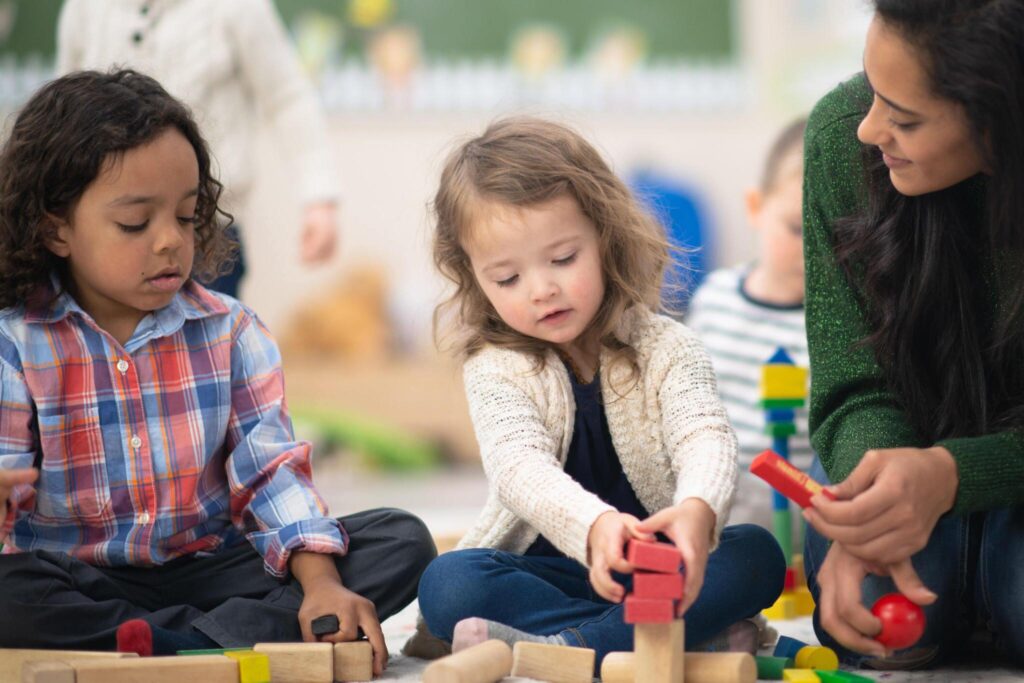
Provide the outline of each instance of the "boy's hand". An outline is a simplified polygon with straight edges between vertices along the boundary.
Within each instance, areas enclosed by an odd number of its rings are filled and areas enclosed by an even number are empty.
[[[374,676],[381,675],[388,658],[388,652],[381,627],[374,604],[369,600],[347,589],[338,581],[334,581],[329,578],[322,578],[313,582],[309,587],[303,586],[305,595],[298,614],[303,640],[307,642],[317,642],[318,638],[313,635],[311,623],[316,618],[330,614],[337,616],[341,628],[336,633],[324,635],[319,640],[331,643],[353,641],[359,637],[359,628],[365,633],[373,649],[374,657]]]
[[[20,485],[33,483],[36,479],[38,475],[38,471],[33,468],[26,468],[22,469],[0,469],[0,528],[2,528],[6,520],[7,512],[7,504],[14,488]]]
[[[332,556],[308,552],[299,551],[292,554],[289,564],[292,573],[302,586],[304,597],[298,613],[300,627],[304,642],[315,642],[319,639],[312,633],[312,621],[321,616],[334,615],[338,618],[340,627],[337,632],[323,636],[321,640],[327,642],[345,642],[358,639],[360,628],[372,646],[374,657],[373,667],[375,677],[382,674],[388,659],[388,652],[374,603],[343,586]]]
[[[699,595],[702,586],[712,535],[715,525],[715,514],[705,502],[696,498],[689,498],[676,505],[666,508],[646,519],[637,526],[637,532],[649,534],[661,533],[671,539],[681,553],[685,574],[684,598],[678,605],[677,616],[683,616]]]
[[[639,520],[632,515],[612,511],[608,511],[600,515],[592,526],[588,535],[588,557],[590,566],[589,579],[596,592],[610,602],[618,603],[623,599],[625,592],[624,587],[612,578],[611,571],[630,574],[632,567],[625,559],[623,551],[625,545],[632,538],[648,541],[654,540],[654,535],[637,531]]]

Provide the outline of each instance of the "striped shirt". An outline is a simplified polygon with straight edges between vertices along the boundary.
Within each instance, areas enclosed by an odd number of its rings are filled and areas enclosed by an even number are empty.
[[[755,300],[743,288],[750,264],[713,271],[698,289],[691,303],[687,323],[702,339],[712,359],[720,394],[739,442],[740,479],[730,523],[751,522],[771,526],[771,489],[748,471],[754,455],[772,446],[772,438],[765,433],[765,410],[758,405],[761,368],[780,346],[784,347],[797,365],[807,368],[809,364],[803,305],[781,306]],[[790,460],[802,469],[808,470],[813,456],[808,437],[807,409],[796,410],[797,434],[789,438]]]
[[[208,554],[248,539],[263,558],[269,574],[285,576],[290,553],[296,550],[342,555],[347,550],[347,534],[332,517],[311,482],[310,443],[295,440],[285,404],[279,349],[252,310],[230,297],[210,292],[190,280],[169,305],[146,316],[123,347],[93,321],[66,291],[44,308],[15,307],[0,311],[0,468],[39,468],[38,482],[14,489],[0,537],[8,541],[6,552],[41,550],[64,552],[95,566],[159,565],[185,555]]]

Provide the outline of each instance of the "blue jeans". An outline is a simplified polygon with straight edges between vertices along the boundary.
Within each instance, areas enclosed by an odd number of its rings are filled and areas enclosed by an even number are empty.
[[[595,593],[588,579],[588,570],[576,561],[562,557],[525,556],[493,549],[469,549],[442,554],[429,565],[419,584],[420,610],[432,634],[450,643],[456,622],[469,617],[483,617],[535,635],[562,635],[569,644],[596,649],[598,666],[608,652],[633,650],[633,627],[623,621],[623,606],[606,601]],[[736,525],[724,529],[717,549],[710,555],[701,594],[686,614],[686,646],[691,647],[713,637],[738,620],[756,615],[774,602],[783,589],[786,562],[775,539],[765,530],[755,525]],[[630,590],[630,577],[616,576]]]
[[[999,649],[1019,663],[1024,663],[1024,508],[1009,508],[940,518],[926,547],[911,558],[914,567],[925,585],[939,596],[933,604],[924,607],[927,624],[921,640],[910,649],[900,652],[884,667],[919,668],[934,666],[963,653],[962,647],[970,639],[977,623],[992,631]],[[816,601],[821,593],[815,577],[830,545],[827,539],[808,526],[806,537],[804,559],[809,587]],[[822,643],[834,649],[843,661],[853,666],[870,665],[870,658],[842,647],[822,628],[817,610],[814,615],[814,628]],[[881,595],[897,591],[891,579],[869,574],[862,583],[862,603],[869,608]],[[827,476],[817,458],[809,474],[820,483],[828,483]]]

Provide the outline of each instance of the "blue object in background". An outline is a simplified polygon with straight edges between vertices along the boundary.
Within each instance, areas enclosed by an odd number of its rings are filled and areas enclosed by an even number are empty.
[[[664,300],[671,310],[685,313],[694,292],[706,276],[713,264],[709,253],[711,229],[705,202],[699,191],[675,178],[651,169],[640,169],[630,175],[628,183],[640,202],[662,222],[671,243],[685,251],[674,254],[674,262],[666,274]]]

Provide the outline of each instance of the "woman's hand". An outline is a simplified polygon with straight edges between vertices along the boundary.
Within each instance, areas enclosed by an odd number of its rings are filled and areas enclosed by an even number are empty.
[[[588,557],[590,565],[589,579],[596,592],[610,602],[619,603],[625,596],[624,587],[612,578],[611,571],[622,573],[631,573],[632,566],[625,560],[623,549],[627,542],[634,538],[647,541],[654,541],[654,535],[637,531],[639,520],[631,515],[614,511],[609,511],[600,515],[591,527],[588,536]]]
[[[303,640],[307,642],[318,642],[312,631],[312,621],[320,616],[335,615],[339,621],[339,631],[319,637],[321,641],[338,643],[357,640],[361,628],[372,646],[374,659],[373,668],[375,676],[382,674],[388,659],[388,652],[374,603],[343,586],[332,556],[306,552],[297,552],[292,555],[290,566],[292,573],[302,585],[304,596],[298,614]]]
[[[937,597],[920,580],[909,559],[888,567],[879,567],[871,565],[851,554],[840,543],[833,543],[817,575],[820,592],[817,606],[821,625],[841,644],[849,649],[871,656],[884,657],[890,654],[882,644],[873,639],[881,630],[881,623],[862,603],[861,583],[868,573],[890,576],[896,584],[898,590],[912,601],[920,605],[932,604]]]
[[[696,498],[688,498],[680,503],[662,510],[643,521],[638,528],[640,532],[649,534],[662,533],[674,543],[681,553],[685,572],[684,596],[677,609],[677,616],[683,616],[698,596],[702,586],[713,532],[715,527],[715,514],[704,501]]]
[[[6,520],[8,503],[14,488],[20,485],[33,483],[36,479],[38,475],[38,471],[33,468],[25,468],[23,469],[0,469],[0,527],[3,527]],[[0,541],[4,540],[0,537]]]
[[[824,536],[843,545],[845,551],[869,564],[885,566],[903,562],[925,547],[940,516],[953,507],[959,482],[957,467],[950,452],[941,446],[927,449],[901,448],[868,451],[847,479],[828,489],[836,495],[837,501],[830,501],[820,494],[812,498],[812,506],[803,511],[805,518]]]

